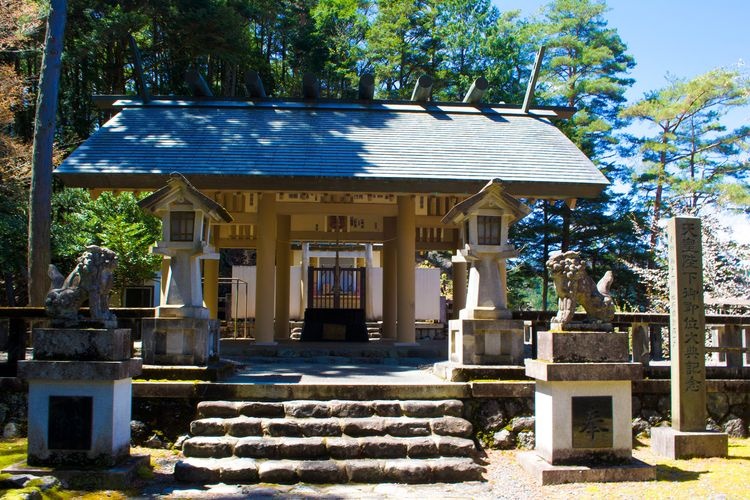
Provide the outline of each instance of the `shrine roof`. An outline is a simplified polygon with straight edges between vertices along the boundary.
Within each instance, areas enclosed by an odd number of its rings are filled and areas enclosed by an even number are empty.
[[[291,101],[183,100],[173,98],[149,101],[121,100],[114,104],[121,110],[58,166],[55,173],[66,185],[103,189],[154,189],[162,187],[172,172],[181,172],[197,189],[221,189],[460,193],[475,193],[491,179],[500,179],[513,196],[556,198],[595,197],[609,183],[602,173],[550,120],[571,115],[570,108],[543,107],[524,113],[516,106],[394,102]]]

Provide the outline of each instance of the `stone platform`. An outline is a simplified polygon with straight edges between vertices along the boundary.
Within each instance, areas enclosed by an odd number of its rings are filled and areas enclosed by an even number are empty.
[[[682,432],[669,427],[653,427],[651,430],[652,448],[656,454],[672,459],[678,459],[720,457],[728,457],[728,434],[718,432]]]
[[[26,474],[36,476],[54,476],[66,485],[68,489],[91,490],[126,490],[132,487],[138,476],[139,469],[148,468],[151,458],[147,455],[131,455],[121,463],[109,468],[83,468],[79,469],[60,467],[29,466],[24,461],[6,468],[0,472],[10,474]]]
[[[656,467],[636,459],[632,459],[623,465],[599,465],[595,466],[575,465],[553,465],[547,462],[534,451],[518,453],[517,459],[521,466],[541,485],[547,485],[584,482],[600,482],[649,481],[656,480]]]

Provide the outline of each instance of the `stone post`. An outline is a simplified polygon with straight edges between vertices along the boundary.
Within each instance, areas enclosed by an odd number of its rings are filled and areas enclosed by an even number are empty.
[[[650,344],[649,339],[649,323],[631,323],[631,330],[632,361],[643,364],[645,366],[649,365],[650,352],[649,348]]]
[[[671,367],[671,405],[672,427],[652,428],[652,446],[656,454],[673,458],[726,456],[728,451],[727,434],[706,432],[705,327],[705,314],[703,296],[703,269],[700,219],[692,217],[674,217],[668,223],[670,320],[671,338],[670,345]]]
[[[460,311],[466,307],[467,283],[467,263],[463,258],[454,256],[452,261],[453,269],[453,304],[452,319],[458,319]]]

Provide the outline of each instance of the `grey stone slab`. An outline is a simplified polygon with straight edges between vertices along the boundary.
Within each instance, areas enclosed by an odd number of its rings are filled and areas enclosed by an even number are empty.
[[[18,376],[28,380],[34,379],[39,380],[120,380],[132,377],[140,373],[143,361],[139,358],[132,358],[124,361],[45,361],[27,360],[18,362]]]
[[[325,438],[325,442],[328,455],[332,458],[340,460],[345,459],[352,459],[360,457],[361,453],[361,442],[356,439],[334,437]]]
[[[430,460],[433,473],[433,480],[437,482],[453,482],[476,481],[482,480],[482,476],[484,469],[470,458],[442,458]]]
[[[213,417],[220,418],[229,418],[239,416],[238,410],[241,404],[240,402],[226,401],[200,401],[197,406],[198,414],[203,417],[209,418]]]
[[[380,418],[341,418],[341,428],[344,434],[355,437],[362,436],[372,436],[384,434],[384,421]]]
[[[227,434],[237,437],[256,436],[262,435],[262,420],[258,418],[241,416],[236,418],[226,419],[224,421]]]
[[[181,482],[207,484],[219,482],[220,472],[220,467],[217,461],[212,461],[196,458],[189,458],[179,461],[175,464],[174,473],[174,478]]]
[[[234,454],[238,457],[276,459],[280,457],[280,442],[276,439],[272,439],[256,436],[251,437],[246,437],[238,439],[234,447]]]
[[[214,418],[206,418],[193,421],[190,424],[190,434],[194,436],[222,436],[226,434],[225,419],[213,417]]]
[[[229,484],[251,484],[259,482],[258,462],[251,458],[230,458],[220,460],[220,470],[219,477],[220,481]]]
[[[248,402],[246,403],[238,403],[238,410],[241,415],[252,417],[263,417],[276,418],[285,416],[285,411],[283,403],[261,402]]]
[[[655,454],[672,459],[678,459],[718,457],[728,457],[728,434],[717,432],[682,432],[670,427],[651,427],[651,446]]]
[[[408,444],[402,440],[397,438],[378,436],[370,436],[372,437],[360,438],[361,453],[364,458],[405,458],[407,455]]]
[[[419,437],[415,438],[407,438],[404,440],[407,445],[407,456],[410,458],[430,458],[439,456],[437,440],[432,437]]]
[[[373,401],[373,408],[375,415],[379,416],[388,417],[396,417],[401,416],[401,407],[399,401]]]
[[[379,483],[384,481],[384,476],[383,472],[384,468],[384,461],[380,460],[371,460],[364,459],[360,460],[350,460],[345,463],[345,468],[350,481],[357,483]]]
[[[409,417],[438,417],[443,416],[443,412],[438,402],[432,401],[402,401],[401,404],[402,414]]]
[[[327,450],[323,438],[317,437],[293,438],[286,437],[284,438],[278,438],[279,444],[279,454],[282,459],[310,459],[327,458]]]
[[[442,414],[448,416],[463,417],[464,406],[463,402],[459,400],[446,400],[438,402],[438,407]]]
[[[347,473],[344,466],[330,460],[324,460],[322,461],[308,461],[300,462],[297,467],[297,473],[300,481],[311,483],[334,483],[345,482],[348,478]]]
[[[587,331],[558,331],[552,332],[538,332],[537,343],[537,359],[559,363],[584,363],[597,362],[616,363],[629,361],[629,341],[627,332]]]
[[[315,436],[340,436],[342,433],[341,426],[338,419],[334,418],[308,418],[306,419],[300,419],[298,423],[304,436],[310,437]]]
[[[604,465],[600,467],[571,465],[552,465],[547,462],[534,451],[517,453],[517,459],[519,463],[535,480],[538,484],[545,485],[572,483],[599,482],[636,482],[656,480],[656,467],[634,459],[623,465]]]
[[[549,381],[595,381],[618,380],[637,380],[642,378],[643,366],[639,363],[555,363],[538,360],[532,360],[526,359],[526,375],[538,380]]]
[[[384,432],[392,436],[401,437],[407,437],[428,436],[431,432],[429,419],[420,419],[405,417],[387,417],[383,419],[384,425]]]
[[[391,482],[415,484],[418,483],[427,483],[433,481],[433,469],[430,462],[423,460],[414,460],[408,459],[406,460],[389,460],[385,461],[383,469],[383,478],[387,481]]]
[[[299,418],[314,417],[322,418],[331,416],[331,409],[328,402],[318,401],[291,401],[284,403],[284,407],[285,415],[289,417]]]
[[[272,419],[264,420],[262,424],[264,434],[276,437],[302,437],[303,435],[302,428],[299,422],[295,420],[274,418]]]
[[[34,328],[32,336],[32,342],[35,360],[103,361],[123,361],[131,358],[131,329],[120,328],[112,329],[44,328]]]
[[[360,418],[372,416],[374,413],[374,407],[371,401],[331,401],[330,403],[331,415],[338,417],[349,417]]]
[[[148,466],[150,458],[148,455],[133,455],[126,458],[115,466],[102,468],[64,468],[34,467],[21,463],[5,468],[1,472],[7,474],[32,475],[38,477],[53,476],[62,482],[70,489],[107,490],[125,490],[131,487],[137,479],[139,469]]]
[[[203,458],[222,458],[232,456],[234,451],[234,447],[237,440],[233,438],[223,436],[221,437],[195,437],[187,439],[183,444],[182,452],[186,457]]]
[[[432,419],[430,423],[433,434],[462,437],[471,437],[473,427],[471,423],[464,419],[455,417],[448,416],[446,417]]]
[[[262,462],[259,466],[259,478],[261,482],[285,484],[290,484],[298,482],[299,478],[297,472],[298,462],[289,460],[282,461],[270,461]]]
[[[472,456],[477,450],[473,440],[469,439],[452,436],[437,436],[436,441],[437,447],[440,455],[445,456],[464,456],[462,457]]]

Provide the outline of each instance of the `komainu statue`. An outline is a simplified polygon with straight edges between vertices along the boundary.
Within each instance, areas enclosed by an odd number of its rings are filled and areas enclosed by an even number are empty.
[[[113,326],[117,319],[109,309],[109,293],[113,284],[113,273],[117,263],[117,258],[114,252],[106,248],[94,245],[86,246],[86,250],[77,260],[77,265],[66,278],[59,271],[54,265],[50,265],[48,274],[52,281],[52,285],[45,302],[47,314],[55,321],[62,322],[67,326],[72,326],[79,323],[78,310],[88,298],[90,311],[90,320],[102,323],[107,327]]]
[[[609,292],[613,279],[612,271],[607,271],[597,285],[588,274],[585,264],[578,253],[574,251],[569,251],[552,256],[546,264],[551,273],[558,297],[558,311],[551,323],[551,330],[591,329],[592,326],[610,331],[615,309]],[[579,304],[583,306],[587,313],[587,319],[582,323],[573,321],[575,310]]]

